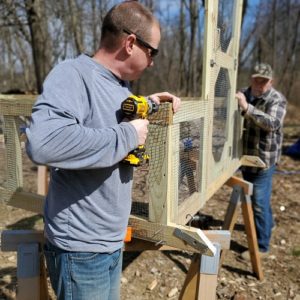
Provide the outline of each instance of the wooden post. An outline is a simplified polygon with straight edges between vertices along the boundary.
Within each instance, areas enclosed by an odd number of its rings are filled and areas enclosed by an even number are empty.
[[[48,167],[46,166],[38,166],[37,181],[37,193],[44,196],[47,194],[48,190]]]
[[[195,254],[192,261],[181,292],[179,299],[182,300],[215,300],[216,298],[217,279],[219,266],[220,250],[221,246],[218,243],[214,244],[217,250],[215,256],[211,257],[203,255]]]
[[[217,279],[219,267],[220,251],[221,248],[219,244],[214,244],[217,250],[216,255],[213,257],[203,256],[202,254],[201,258],[200,267],[200,279],[199,292],[198,299],[201,300],[215,300],[216,298]]]
[[[200,271],[199,273],[200,265],[200,255],[198,254],[194,254],[190,267],[186,276],[186,278],[179,297],[180,300],[193,300],[197,299],[197,296],[199,291]]]

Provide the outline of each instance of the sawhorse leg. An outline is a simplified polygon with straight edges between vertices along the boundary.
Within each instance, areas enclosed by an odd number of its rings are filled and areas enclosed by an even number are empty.
[[[233,177],[227,183],[228,185],[233,186],[233,190],[231,196],[230,202],[228,207],[223,226],[222,230],[228,230],[232,233],[235,224],[237,219],[237,210],[240,203],[241,203],[242,212],[244,221],[251,261],[253,270],[259,280],[263,280],[263,275],[259,253],[258,245],[253,213],[252,205],[250,197],[252,193],[252,184],[246,181],[239,178]],[[224,252],[222,251],[220,262],[220,266],[222,265],[224,258]]]
[[[254,218],[251,199],[249,195],[243,195],[242,200],[242,212],[244,220],[246,233],[248,241],[248,245],[250,254],[251,261],[253,270],[259,280],[263,280],[263,272],[262,270],[260,257],[255,226],[254,222]]]
[[[182,300],[215,300],[216,298],[217,279],[219,266],[220,250],[220,245],[216,243],[215,245],[217,250],[216,255],[212,257],[196,254],[194,256],[189,269],[179,299]]]

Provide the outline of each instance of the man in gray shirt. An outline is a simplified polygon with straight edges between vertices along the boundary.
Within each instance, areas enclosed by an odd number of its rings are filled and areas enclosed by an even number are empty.
[[[119,299],[119,285],[122,266],[122,248],[131,206],[131,191],[133,168],[128,165],[119,163],[129,152],[146,141],[148,120],[140,119],[124,122],[120,110],[121,102],[131,94],[128,82],[139,78],[144,70],[153,65],[153,58],[157,53],[160,40],[160,29],[159,24],[150,11],[136,1],[127,1],[113,7],[108,13],[103,21],[100,47],[93,57],[81,55],[77,58],[60,63],[49,74],[44,84],[43,91],[33,108],[31,125],[27,130],[27,153],[34,162],[50,166],[51,177],[44,210],[46,243],[45,248],[46,260],[51,282],[58,299]],[[179,109],[180,99],[169,93],[164,92],[148,96],[155,102],[172,101],[174,113]]]

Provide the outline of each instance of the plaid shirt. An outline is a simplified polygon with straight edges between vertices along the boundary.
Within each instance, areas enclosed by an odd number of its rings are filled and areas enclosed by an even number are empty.
[[[281,155],[281,151],[283,136],[282,130],[284,117],[286,113],[286,108],[287,102],[285,97],[279,92],[273,88],[268,91],[259,98],[254,98],[251,94],[251,87],[243,91],[249,104],[246,112],[242,113],[244,117],[243,149],[244,155],[250,155],[257,156],[263,160],[267,168],[271,167],[279,161]],[[247,171],[256,172],[259,168],[247,167]]]

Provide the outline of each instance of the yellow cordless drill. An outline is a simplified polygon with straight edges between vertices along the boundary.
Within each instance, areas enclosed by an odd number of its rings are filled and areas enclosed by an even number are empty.
[[[140,96],[131,95],[123,101],[121,105],[121,109],[124,115],[131,119],[139,118],[146,119],[149,115],[158,111],[159,105],[147,98]],[[139,166],[149,161],[149,156],[145,152],[145,145],[139,145],[138,148],[130,152],[123,160],[123,162],[134,166]]]

